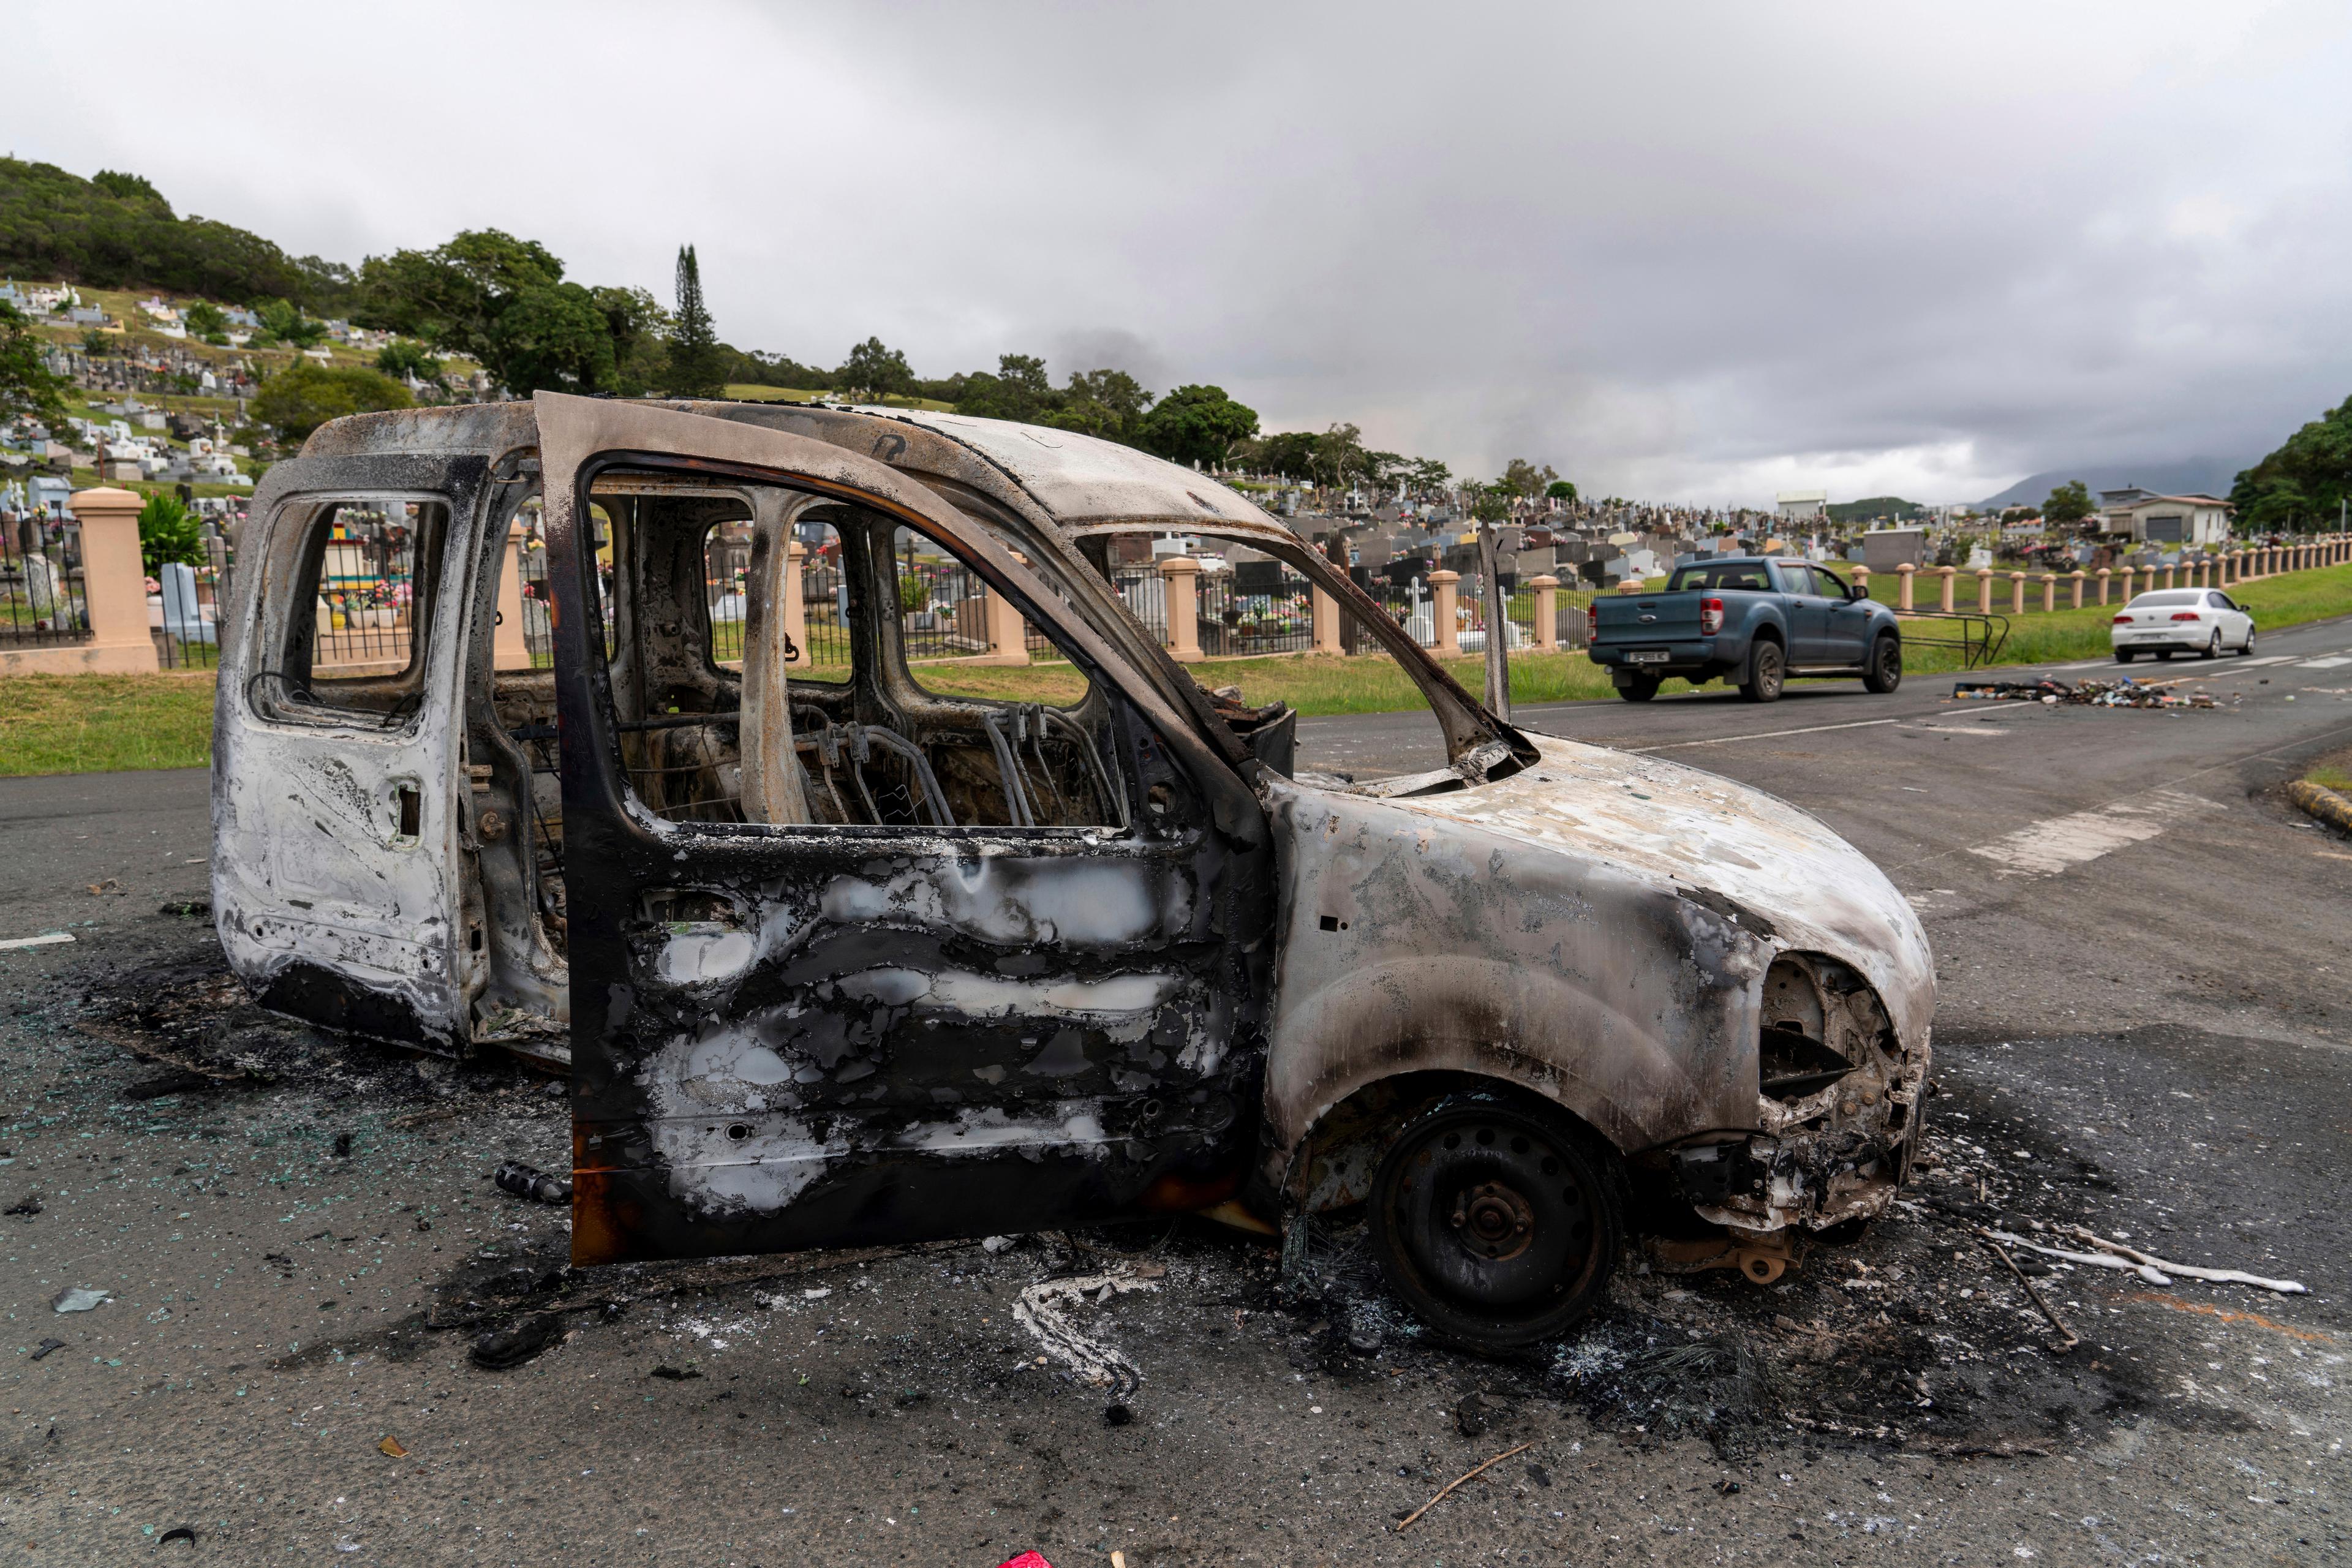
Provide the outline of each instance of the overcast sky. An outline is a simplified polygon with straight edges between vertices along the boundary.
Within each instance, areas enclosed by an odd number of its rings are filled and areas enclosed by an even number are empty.
[[[348,260],[493,226],[542,240],[581,281],[640,284],[667,301],[676,246],[693,241],[723,337],[825,365],[876,333],[930,376],[1040,352],[1054,373],[1117,364],[1153,388],[1214,380],[1282,429],[1354,420],[1370,443],[1488,475],[1514,455],[1552,463],[1589,492],[1757,504],[1787,487],[1969,501],[2035,470],[2096,462],[2253,457],[2352,391],[2352,7],[2333,4],[1344,5],[499,5],[106,6],[45,1],[12,8],[0,137],[17,156],[146,174],[178,208],[255,229],[293,250]]]

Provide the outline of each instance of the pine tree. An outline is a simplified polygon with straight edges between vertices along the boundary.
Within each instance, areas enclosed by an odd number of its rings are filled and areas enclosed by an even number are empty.
[[[676,397],[717,398],[724,395],[724,355],[716,339],[713,322],[703,300],[697,255],[690,244],[678,250],[676,275],[676,305],[670,334],[666,393]]]

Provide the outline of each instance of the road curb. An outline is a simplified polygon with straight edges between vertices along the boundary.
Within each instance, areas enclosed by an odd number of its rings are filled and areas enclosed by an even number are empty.
[[[2289,798],[2306,814],[2347,834],[2352,834],[2352,799],[2342,794],[2306,780],[2290,782],[2286,787]]]

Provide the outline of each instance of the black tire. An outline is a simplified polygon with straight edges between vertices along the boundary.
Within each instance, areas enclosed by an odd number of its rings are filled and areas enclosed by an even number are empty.
[[[1785,652],[1778,642],[1760,637],[1752,644],[1746,678],[1739,686],[1741,696],[1751,702],[1765,703],[1777,700],[1784,689],[1786,675]]]
[[[1864,678],[1866,689],[1874,694],[1891,694],[1899,688],[1903,675],[1900,638],[1893,633],[1882,633],[1874,643],[1865,667]]]
[[[2133,650],[2116,650],[2114,655],[2117,663],[2127,664],[2133,662],[2137,653]]]
[[[1611,1152],[1559,1111],[1497,1096],[1464,1094],[1435,1101],[1405,1127],[1375,1174],[1370,1220],[1375,1255],[1390,1287],[1440,1338],[1475,1353],[1504,1354],[1564,1333],[1602,1302],[1622,1239],[1622,1202]]]
[[[2239,654],[2243,658],[2252,658],[2255,653],[2256,628],[2250,623]]]
[[[2218,626],[2211,634],[2206,646],[2200,653],[2200,659],[2216,659],[2221,652],[2221,634]]]
[[[1637,679],[1616,688],[1619,696],[1629,702],[1646,702],[1652,700],[1658,692],[1660,682],[1657,679]]]
[[[2168,661],[2172,658],[2174,650],[2167,649],[2155,650],[2154,657],[2160,661]]]

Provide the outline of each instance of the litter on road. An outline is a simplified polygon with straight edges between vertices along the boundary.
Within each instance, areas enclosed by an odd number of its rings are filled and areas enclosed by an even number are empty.
[[[1068,1367],[1078,1381],[1097,1387],[1109,1387],[1122,1403],[1141,1382],[1140,1370],[1119,1351],[1076,1330],[1066,1313],[1087,1301],[1101,1306],[1123,1293],[1159,1289],[1157,1276],[1164,1272],[1164,1265],[1145,1264],[1100,1273],[1049,1279],[1024,1289],[1013,1311],[1016,1321],[1034,1337],[1045,1352]]]
[[[522,1163],[509,1161],[499,1165],[493,1173],[494,1183],[499,1189],[511,1194],[551,1205],[568,1205],[572,1199],[572,1182],[541,1172]]]
[[[2072,682],[2051,676],[2030,679],[1957,682],[1952,694],[1956,700],[2032,701],[2048,705],[2069,705],[2115,708],[2218,710],[2223,704],[2210,692],[2200,690],[2183,695],[2168,689],[2192,678],[2159,682],[2143,682],[2126,677],[2111,681],[2087,678]],[[2230,700],[2234,703],[2242,700],[2234,692]]]
[[[0,951],[21,950],[42,946],[73,942],[78,940],[69,933],[57,932],[30,937],[0,941]]]
[[[2150,1284],[2170,1285],[2173,1275],[2223,1283],[2239,1283],[2284,1294],[2308,1294],[2308,1287],[2296,1280],[2270,1279],[2238,1270],[2208,1268],[2165,1260],[2105,1239],[2076,1226],[2071,1233],[2101,1250],[2087,1253],[2053,1247],[2006,1231],[1990,1230],[1982,1233],[1992,1240],[2076,1264],[2134,1273]]]
[[[102,1289],[69,1287],[59,1291],[51,1300],[53,1310],[60,1314],[90,1310],[111,1300],[111,1292]]]
[[[1494,1466],[1533,1447],[1533,1442],[1527,1442],[1496,1456],[1446,1485],[1428,1501],[1401,1521],[1395,1528],[1400,1533],[1424,1515],[1440,1501],[1455,1489]]]

